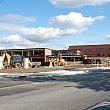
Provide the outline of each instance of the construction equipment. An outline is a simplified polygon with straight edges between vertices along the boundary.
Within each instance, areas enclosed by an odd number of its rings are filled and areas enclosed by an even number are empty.
[[[32,68],[32,63],[29,59],[28,64],[29,68]]]
[[[23,65],[23,56],[17,55],[13,55],[11,58],[11,63],[12,67],[17,68],[21,68]]]
[[[49,62],[52,62],[53,66],[64,66],[65,64],[65,62],[63,58],[62,60],[62,56],[63,55],[59,54],[54,58],[49,59]]]
[[[4,61],[3,56],[0,56],[0,69],[1,69],[5,68],[3,66],[3,59]]]
[[[4,68],[19,68],[23,67],[23,59],[24,57],[20,55],[11,55],[13,56],[10,55],[6,52],[4,52],[3,57],[4,58],[3,62]],[[30,59],[28,63],[30,68],[31,66],[32,68],[32,62],[31,64]]]
[[[11,64],[10,66],[11,59],[11,56],[6,52],[4,52],[3,57],[3,64],[4,68],[10,68]]]

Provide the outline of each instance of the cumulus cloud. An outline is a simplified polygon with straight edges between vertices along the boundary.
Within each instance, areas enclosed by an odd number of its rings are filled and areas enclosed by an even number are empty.
[[[49,23],[50,25],[50,27],[27,27],[23,25],[11,23],[7,23],[7,22],[0,23],[0,31],[3,31],[9,34],[11,34],[10,35],[2,37],[0,42],[2,46],[3,44],[4,46],[5,47],[24,47],[35,47],[39,45],[40,44],[42,45],[49,41],[53,39],[56,39],[66,37],[71,35],[78,34],[84,31],[91,25],[95,22],[100,20],[104,19],[104,16],[89,17],[83,16],[81,13],[71,12],[70,13],[66,15],[62,15],[56,16],[51,19]]]
[[[21,48],[30,47],[28,48],[37,46],[39,45],[35,42],[32,42],[17,34],[14,35],[10,35],[3,37],[1,37],[0,44],[1,47],[4,48],[10,48],[8,49],[13,48]]]
[[[110,0],[49,0],[53,5],[61,7],[77,7],[87,5],[91,6],[100,5],[107,3],[109,3],[110,1]]]
[[[58,28],[46,27],[31,28],[16,26],[11,26],[13,25],[6,27],[4,26],[0,27],[0,30],[4,30],[10,33],[10,34],[12,33],[16,34],[14,33],[17,33],[22,36],[26,39],[32,42],[42,43],[47,42],[50,40],[59,38],[70,35],[78,33],[80,31],[78,31],[74,29],[69,29],[63,30]],[[7,28],[10,27],[12,28]]]
[[[58,29],[60,28],[45,27],[31,28],[26,27],[17,25],[7,24],[4,24],[0,25],[0,31],[6,31],[11,34],[15,34],[16,33],[22,36],[26,39],[31,41],[32,42],[46,42],[52,39],[56,39],[60,37],[62,37],[68,33],[71,34],[68,32],[63,32],[65,31]]]
[[[82,13],[70,12],[69,14],[65,15],[61,15],[54,17],[51,19],[50,24],[55,27],[60,27],[61,29],[65,29],[69,30],[74,33],[75,32],[82,32],[83,31],[89,26],[95,22],[100,20],[104,19],[104,16],[89,17],[86,17],[81,14]],[[74,31],[71,31],[72,30]]]
[[[58,28],[53,28],[49,27],[51,28],[47,27],[40,27],[36,28],[32,28],[30,29],[31,28],[25,29],[23,32],[23,36],[24,34],[25,38],[31,41],[42,42],[47,42],[49,40],[53,39],[57,39],[59,37],[63,36],[63,30],[61,30]]]

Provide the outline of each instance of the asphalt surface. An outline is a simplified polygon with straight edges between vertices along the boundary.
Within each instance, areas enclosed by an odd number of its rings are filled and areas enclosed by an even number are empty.
[[[26,78],[0,78],[0,110],[84,110],[108,98],[109,98],[110,92],[110,70],[102,70],[101,69],[97,70],[89,71],[89,74],[82,74],[65,76],[55,77],[44,77],[38,78],[40,77]]]

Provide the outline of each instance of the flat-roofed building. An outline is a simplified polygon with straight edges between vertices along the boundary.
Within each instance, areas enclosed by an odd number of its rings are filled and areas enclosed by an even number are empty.
[[[74,52],[78,50],[84,55],[87,55],[87,58],[90,59],[101,60],[103,62],[109,62],[110,64],[110,44],[101,44],[99,45],[77,45],[69,46],[69,50]]]
[[[77,51],[75,54],[73,50],[53,50],[52,53],[53,54],[48,57],[51,58],[56,58],[60,53],[62,57],[65,61],[70,62],[82,61],[82,56],[83,58],[82,54],[78,54]]]
[[[69,50],[73,51],[77,51],[77,50],[81,51],[83,55],[87,55],[89,57],[110,57],[110,44],[102,44],[98,45],[79,45],[73,46],[69,46]]]
[[[46,56],[51,55],[52,55],[52,50],[47,48],[30,48],[26,49],[10,49],[0,50],[0,55],[2,56],[5,50],[8,54],[13,55],[19,55],[29,58],[31,62],[47,62],[48,61],[48,57]]]

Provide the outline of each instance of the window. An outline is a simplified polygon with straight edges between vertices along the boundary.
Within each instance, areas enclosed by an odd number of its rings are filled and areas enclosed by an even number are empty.
[[[75,52],[79,49],[73,49],[74,53]]]
[[[28,51],[23,51],[23,56],[27,57],[28,55]]]
[[[97,48],[97,51],[100,52],[104,51],[104,48]]]
[[[33,51],[30,50],[29,52],[29,56],[33,56]]]
[[[35,62],[44,62],[44,59],[42,58],[32,58],[32,61]]]
[[[93,57],[95,55],[91,54],[86,55],[89,57]]]
[[[79,49],[79,51],[83,52],[83,49]]]
[[[68,51],[61,51],[61,54],[64,55],[68,55]]]
[[[93,52],[93,49],[91,48],[85,50],[88,52]]]
[[[34,51],[34,56],[44,56],[44,52],[36,51]]]
[[[110,52],[110,48],[108,48],[109,53]]]
[[[99,53],[96,55],[101,57],[102,56],[106,56],[104,54]]]
[[[103,53],[102,56],[105,56]]]

